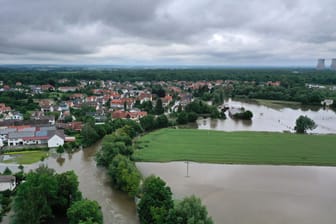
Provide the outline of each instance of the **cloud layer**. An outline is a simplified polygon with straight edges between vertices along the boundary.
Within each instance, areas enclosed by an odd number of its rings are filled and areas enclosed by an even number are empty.
[[[190,1],[176,0],[86,0],[76,1],[60,0],[56,1],[34,0],[0,0],[0,63],[54,63],[125,64],[183,64],[222,65],[314,65],[316,58],[320,57],[329,58],[336,57],[336,12],[336,5],[333,0],[239,0],[194,0]]]

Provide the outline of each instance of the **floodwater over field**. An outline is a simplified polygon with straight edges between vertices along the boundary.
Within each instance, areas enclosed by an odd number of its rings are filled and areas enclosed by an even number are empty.
[[[252,121],[232,120],[226,111],[227,119],[225,120],[209,119],[197,119],[198,129],[207,129],[229,131],[265,131],[280,132],[287,131],[294,132],[295,122],[300,115],[305,115],[314,120],[318,127],[311,132],[314,133],[324,134],[329,133],[336,133],[336,113],[331,109],[324,109],[319,107],[309,108],[301,107],[297,105],[265,104],[261,104],[251,101],[237,101],[229,99],[228,101],[223,102],[231,107],[243,107],[247,110],[252,111],[253,115]]]
[[[335,223],[336,217],[336,194],[334,194],[336,183],[336,167],[315,167],[293,166],[278,166],[228,165],[189,163],[189,172],[187,177],[187,164],[183,162],[173,162],[169,163],[137,163],[137,166],[145,177],[152,174],[159,176],[166,181],[174,193],[174,197],[180,199],[186,196],[194,194],[201,198],[203,203],[207,206],[209,214],[212,216],[215,223],[236,224],[317,224],[326,224]]]
[[[56,154],[50,157],[43,162],[45,164],[50,168],[54,169],[59,173],[74,170],[79,180],[79,188],[83,194],[84,197],[89,199],[98,201],[102,209],[104,217],[104,224],[139,224],[136,214],[136,209],[134,201],[122,192],[111,189],[110,185],[108,181],[108,177],[105,170],[96,166],[96,162],[94,160],[94,155],[100,146],[100,142],[90,147],[71,154],[63,153],[61,158]],[[18,165],[1,164],[0,169],[1,173],[7,165],[14,172],[18,171]],[[36,169],[42,162],[25,166],[25,170]],[[5,217],[3,223],[8,223],[8,217]]]
[[[293,224],[327,224],[334,223],[336,219],[336,196],[335,192],[336,180],[336,167],[273,166],[231,165],[189,163],[189,172],[187,177],[187,164],[182,162],[172,162],[170,163],[136,163],[138,167],[144,176],[154,174],[163,178],[172,189],[175,197],[180,199],[186,196],[194,194],[202,199],[215,223],[236,224]],[[105,224],[138,224],[135,202],[124,193],[111,189],[105,169],[97,168],[94,156],[101,144],[99,141],[96,145],[71,154],[64,153],[61,158],[55,154],[46,159],[43,163],[59,172],[74,170],[79,179],[79,187],[85,198],[98,201],[102,208]],[[298,106],[262,105],[252,102],[234,101],[230,100],[226,102],[231,107],[242,107],[253,112],[254,116],[252,121],[236,121],[229,117],[225,120],[199,119],[197,123],[199,129],[208,129],[230,131],[294,131],[295,120],[301,115],[306,115],[314,120],[318,126],[312,133],[336,133],[336,114],[333,110],[320,108],[312,109],[306,109]],[[0,163],[1,173],[7,166],[14,172],[18,171],[18,165]],[[42,162],[25,166],[26,171],[37,168]],[[9,223],[8,217],[4,217],[3,223]]]

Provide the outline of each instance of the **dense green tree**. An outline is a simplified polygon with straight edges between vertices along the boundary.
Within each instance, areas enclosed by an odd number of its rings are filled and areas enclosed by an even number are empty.
[[[49,223],[56,216],[64,216],[71,205],[75,202],[81,200],[82,196],[78,188],[78,182],[77,177],[73,171],[69,171],[61,174],[55,174],[54,170],[53,170],[43,166],[27,174],[26,181],[18,186],[13,206],[14,215],[13,218],[13,223],[18,224],[25,223],[32,224]],[[85,217],[86,214],[84,210],[80,217]]]
[[[141,109],[141,103],[139,99],[137,99],[134,104],[134,107]]]
[[[67,115],[64,119],[64,122],[67,123],[74,121],[73,120],[72,116],[70,114],[68,117]]]
[[[165,97],[166,94],[164,89],[163,89],[161,85],[154,85],[156,86],[152,86],[152,93],[157,95],[157,96],[161,98],[164,97]]]
[[[253,116],[253,113],[250,111],[249,110],[239,113],[233,115],[234,118],[237,119],[247,120],[251,120]]]
[[[132,126],[128,125],[123,126],[125,127],[120,128],[120,131],[124,133],[130,137],[131,138],[132,138],[136,137],[137,133],[138,135],[137,130],[135,130]]]
[[[182,112],[182,105],[180,104],[179,103],[177,112],[180,113]]]
[[[164,113],[164,109],[163,107],[161,98],[159,98],[156,102],[155,109],[154,107],[154,112],[156,115],[160,115]]]
[[[89,105],[85,104],[84,104],[78,109],[70,108],[70,113],[76,117],[76,120],[83,121],[85,121],[84,122],[88,120],[88,117],[91,118],[93,117],[88,115],[95,112],[95,108]]]
[[[140,109],[141,109],[145,111],[150,114],[154,113],[153,112],[153,106],[152,101],[145,101],[141,104]]]
[[[158,177],[153,176],[149,176],[144,180],[141,199],[138,206],[138,212],[141,224],[160,224],[164,223],[166,218],[168,214],[169,209],[172,209],[173,207],[172,193],[170,189],[163,180]]]
[[[297,133],[306,133],[307,130],[312,130],[316,128],[317,126],[313,120],[306,116],[302,116],[302,115],[296,120],[296,124],[295,129]]]
[[[54,212],[61,214],[65,214],[67,209],[69,208],[72,202],[77,201],[82,199],[81,193],[78,189],[79,184],[78,179],[74,171],[67,171],[67,172],[56,175],[56,178],[58,187],[57,196],[56,194],[57,199],[54,206],[53,207]]]
[[[3,175],[11,175],[12,173],[12,171],[7,167],[6,167],[3,173]]]
[[[220,117],[220,113],[217,108],[213,107],[211,110],[210,115],[211,118],[219,118]]]
[[[130,147],[128,146],[126,146],[124,142],[120,141],[114,141],[116,142],[112,142],[103,144],[102,148],[96,155],[96,157],[97,165],[101,166],[108,167],[111,162],[115,156],[121,153],[127,155],[131,154],[131,149],[126,149]]]
[[[81,135],[83,138],[83,144],[84,146],[88,146],[96,142],[99,138],[100,137],[92,125],[93,124],[87,123],[86,123],[82,129],[81,134]]]
[[[177,123],[180,124],[187,124],[189,120],[188,119],[188,113],[184,111],[182,111],[182,112],[178,114],[177,119]]]
[[[202,204],[200,199],[195,197],[196,196],[190,196],[192,197],[187,197],[182,200],[182,201],[177,203],[173,209],[170,209],[168,214],[166,223],[169,224],[213,224],[213,223],[212,219],[208,216],[208,213],[206,207],[202,205]]]
[[[17,190],[16,195],[13,206],[14,212],[13,223],[16,224],[26,223],[29,224],[37,224],[46,222],[48,219],[53,218],[52,206],[54,205],[57,198],[58,187],[56,178],[55,177],[54,171],[45,167],[40,167],[35,172],[31,172],[27,175],[26,182],[20,184]]]
[[[155,127],[158,128],[163,128],[168,127],[169,123],[169,121],[166,115],[161,115],[157,117],[156,116],[155,123]]]
[[[64,154],[64,146],[60,145],[57,149],[56,152],[61,155],[63,152]]]
[[[69,224],[89,223],[93,223],[102,224],[103,222],[103,217],[101,209],[99,205],[96,201],[92,201],[85,199],[87,200],[81,200],[74,203],[72,205],[67,211],[67,216],[69,220]]]
[[[131,196],[135,196],[138,190],[139,185],[140,183],[141,177],[139,172],[135,166],[135,164],[128,159],[128,158],[122,155],[118,154],[113,159],[109,167],[108,173],[110,175],[113,186],[127,193]]]
[[[154,129],[155,125],[155,117],[152,115],[147,115],[147,116],[140,118],[140,123],[142,127],[145,131],[149,131]]]
[[[99,137],[99,138],[103,138],[107,133],[106,125],[94,125],[94,128],[97,133]]]
[[[188,113],[187,114],[188,122],[195,122],[197,120],[198,116],[195,112],[190,112]]]

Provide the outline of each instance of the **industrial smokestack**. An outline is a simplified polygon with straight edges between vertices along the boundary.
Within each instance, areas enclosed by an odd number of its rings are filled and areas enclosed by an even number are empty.
[[[336,58],[333,58],[331,62],[331,67],[330,65],[331,70],[332,70],[336,71]]]
[[[325,68],[325,59],[318,59],[318,61],[316,69],[319,70],[324,70]]]

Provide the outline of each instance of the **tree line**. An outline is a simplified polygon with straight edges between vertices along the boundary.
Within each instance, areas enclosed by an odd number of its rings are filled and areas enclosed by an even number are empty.
[[[207,80],[228,80],[249,81],[264,82],[277,80],[289,85],[297,83],[335,84],[336,84],[336,72],[328,70],[324,71],[318,71],[314,69],[274,68],[256,68],[236,69],[214,68],[201,68],[179,69],[104,69],[90,70],[73,67],[72,69],[62,68],[52,69],[20,68],[12,68],[0,67],[0,80],[6,80],[6,83],[13,85],[19,81],[25,84],[43,84],[48,83],[56,85],[61,85],[56,81],[65,77],[75,84],[77,79],[92,80],[100,80],[129,81],[165,81],[184,80],[188,81]]]
[[[122,191],[133,197],[139,198],[138,209],[138,213],[141,223],[146,224],[150,223],[155,224],[196,223],[213,224],[212,220],[208,216],[206,207],[202,205],[200,199],[193,196],[184,199],[180,202],[174,202],[172,198],[172,192],[165,182],[158,177],[150,176],[144,179],[143,184],[141,184],[142,177],[135,165],[132,155],[136,146],[133,143],[133,139],[141,133],[141,126],[136,122],[129,120],[119,120],[119,124],[124,123],[125,125],[116,129],[113,133],[104,137],[101,150],[96,155],[97,166],[102,166],[107,168],[111,181],[113,187]],[[149,115],[150,120],[154,117]],[[162,115],[157,117],[158,118],[166,115]]]

